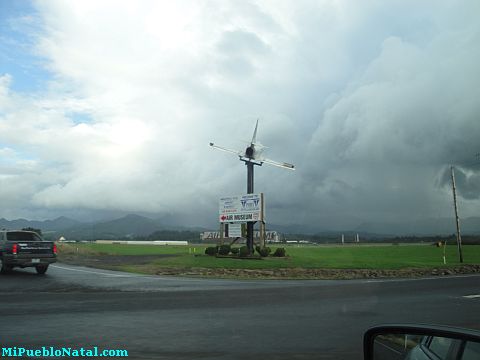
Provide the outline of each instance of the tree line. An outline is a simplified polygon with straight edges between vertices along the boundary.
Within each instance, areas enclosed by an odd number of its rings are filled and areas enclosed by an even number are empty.
[[[162,240],[179,241],[200,242],[200,232],[195,231],[183,230],[179,231],[173,230],[159,230],[161,231],[156,231],[151,234],[147,236],[137,236],[129,240],[146,241]]]

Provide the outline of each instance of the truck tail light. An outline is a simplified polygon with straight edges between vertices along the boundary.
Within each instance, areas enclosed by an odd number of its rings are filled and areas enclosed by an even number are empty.
[[[57,245],[55,244],[53,244],[53,253],[56,254],[57,254]]]
[[[17,244],[13,244],[12,247],[12,254],[16,255],[18,250],[18,246]]]

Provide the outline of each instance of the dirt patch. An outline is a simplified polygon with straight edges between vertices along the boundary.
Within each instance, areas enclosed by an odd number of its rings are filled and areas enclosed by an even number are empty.
[[[134,265],[138,272],[156,275],[189,276],[197,277],[270,279],[364,279],[387,278],[415,278],[435,276],[448,276],[466,274],[480,274],[480,265],[466,265],[444,268],[409,268],[392,270],[382,269],[316,269],[294,268],[266,269],[233,269],[211,268],[173,268],[156,266],[150,262],[160,258],[173,257],[178,255],[164,254],[166,255],[130,255],[108,256],[62,256],[60,261],[69,264],[116,270],[121,266]]]
[[[453,268],[435,268],[431,269],[419,268],[413,268],[393,270],[389,270],[377,269],[373,270],[367,269],[312,269],[294,268],[272,269],[220,269],[198,268],[181,269],[165,268],[157,268],[154,274],[161,275],[171,275],[190,276],[209,277],[232,278],[280,279],[364,279],[387,278],[416,278],[434,276],[443,276],[480,273],[480,265],[466,265]]]

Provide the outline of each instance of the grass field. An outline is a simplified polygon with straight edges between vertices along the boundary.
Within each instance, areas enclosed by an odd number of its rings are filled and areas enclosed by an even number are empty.
[[[299,268],[314,269],[318,268],[331,269],[393,269],[443,267],[443,249],[428,245],[338,246],[290,246],[280,245],[286,248],[288,258],[276,258],[270,257],[259,261],[234,259],[217,258],[204,255],[205,245],[173,246],[128,245],[114,244],[60,244],[59,249],[60,262],[62,257],[79,258],[83,257],[122,256],[134,255],[141,256],[153,256],[148,262],[147,266],[161,268],[192,268],[257,269]],[[463,248],[464,264],[480,264],[480,245],[465,245]],[[460,265],[458,258],[456,245],[449,245],[446,250],[447,267],[452,267]],[[136,268],[134,262],[126,261],[125,264],[119,263],[117,268],[134,272]],[[154,255],[160,255],[156,259]],[[139,269],[147,265],[143,264]]]

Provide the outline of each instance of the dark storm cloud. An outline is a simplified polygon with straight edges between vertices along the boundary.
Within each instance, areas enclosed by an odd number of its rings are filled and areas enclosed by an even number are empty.
[[[395,37],[384,40],[380,55],[372,61],[363,75],[351,84],[325,112],[310,143],[308,156],[311,164],[305,178],[310,189],[338,206],[338,201],[346,207],[355,206],[365,215],[383,218],[396,214],[403,217],[425,216],[431,213],[444,197],[446,181],[438,182],[436,178],[441,177],[445,165],[455,159],[465,159],[478,152],[480,133],[480,104],[477,100],[476,84],[471,80],[479,77],[480,54],[478,45],[479,27],[474,26],[462,33],[446,31],[437,35],[427,44],[420,46]],[[468,199],[478,198],[478,175],[459,172],[459,183],[460,195]],[[332,195],[340,182],[348,184],[343,190],[348,196]]]
[[[471,168],[454,166],[454,171],[455,183],[457,190],[458,195],[466,199],[473,200],[480,199],[480,162],[473,165],[469,167]],[[451,167],[446,167],[441,177],[440,185],[442,186],[452,188]]]

